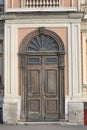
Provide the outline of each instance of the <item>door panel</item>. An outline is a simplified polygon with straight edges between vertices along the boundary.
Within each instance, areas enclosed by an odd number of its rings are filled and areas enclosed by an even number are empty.
[[[58,105],[59,107],[58,103],[59,105],[59,100],[58,96],[59,98],[58,92],[58,88],[57,90],[58,86],[58,80],[57,82],[58,76],[58,69],[54,68],[56,69],[51,69],[53,68],[49,69],[45,69],[45,76],[46,78],[45,79],[46,83],[45,88],[46,86],[45,97],[45,119],[51,120],[50,119],[52,120],[57,119],[59,119],[59,110]]]
[[[29,108],[31,109],[29,109],[31,113],[32,112],[40,113],[40,101],[41,100],[37,99],[32,100],[34,99],[30,100]]]
[[[53,99],[52,101],[52,99],[48,99],[46,102],[46,107],[47,113],[53,113],[57,112],[57,100]]]
[[[32,120],[33,118],[33,121],[38,119],[39,120],[55,120],[59,119],[59,103],[58,86],[58,74],[57,61],[58,60],[53,60],[53,62],[55,61],[54,68],[53,67],[53,66],[52,59],[56,57],[49,57],[49,59],[51,59],[51,63],[50,61],[49,64],[48,65],[46,61],[45,63],[45,56],[41,56],[41,65],[40,63],[37,67],[37,61],[35,66],[34,58],[33,61],[34,64],[32,64],[30,65],[27,71],[27,80],[28,84],[27,91],[27,118],[28,120]],[[32,61],[31,59],[29,62]],[[36,62],[36,59],[35,60]]]
[[[41,95],[40,91],[41,93],[40,86],[40,69],[29,69],[28,72],[28,84],[27,99],[27,118],[29,119],[33,119],[34,118],[35,119],[41,117]]]
[[[58,120],[59,118],[59,111],[58,106],[59,108],[58,104],[58,100],[55,98],[47,98],[45,101],[45,118],[43,119],[48,120]]]
[[[40,70],[29,70],[28,73],[28,86],[29,88],[28,93],[29,95],[34,94],[32,95],[36,94],[39,94],[40,96]]]
[[[28,107],[27,105],[28,109],[28,116],[27,117],[29,120],[32,119],[40,118],[41,116],[41,100],[39,99],[29,99],[27,103],[28,103]]]
[[[57,70],[49,69],[44,70],[47,71],[44,73],[46,73],[45,77],[46,77],[45,79],[46,83],[46,87],[45,85],[46,89],[46,96],[49,95],[51,96],[54,95],[56,96],[57,90]]]

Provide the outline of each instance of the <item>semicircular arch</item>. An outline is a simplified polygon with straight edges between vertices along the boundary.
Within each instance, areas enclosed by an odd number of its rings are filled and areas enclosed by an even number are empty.
[[[35,37],[42,35],[48,36],[52,38],[50,39],[54,39],[57,44],[58,48],[59,53],[60,52],[64,52],[65,48],[64,49],[64,44],[61,38],[54,32],[43,28],[39,28],[39,29],[30,33],[26,36],[25,37],[22,41],[20,46],[19,51],[21,53],[26,53],[27,49],[26,50],[27,47]]]

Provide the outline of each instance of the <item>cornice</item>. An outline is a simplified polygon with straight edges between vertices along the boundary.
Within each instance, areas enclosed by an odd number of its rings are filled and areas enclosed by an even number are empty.
[[[34,12],[36,13],[6,13],[2,14],[2,19],[6,21],[4,22],[9,24],[13,23],[12,24],[18,23],[16,24],[21,24],[26,23],[24,24],[28,23],[26,24],[33,24],[31,23],[36,24],[51,24],[66,23],[80,23],[81,21],[81,16],[82,16],[81,12],[76,13],[70,12],[72,13],[64,13],[60,12],[62,13],[56,13],[58,12],[55,13],[51,12],[53,13],[49,12],[51,13],[44,12],[46,13],[42,13],[38,12],[40,13]]]
[[[17,13],[15,12],[11,13],[3,13],[1,16],[2,19],[4,20],[19,19],[30,19],[31,17],[36,19],[37,18],[45,18],[43,17],[47,18],[45,17],[50,18],[52,17],[53,19],[54,17],[57,18],[61,19],[60,18],[62,19],[66,18],[67,19],[81,19],[82,15],[82,13],[80,12],[21,12],[23,13],[19,12]]]
[[[77,24],[81,22],[81,20],[77,19],[69,19],[63,18],[65,19],[57,18],[51,18],[53,17],[49,18],[45,18],[47,17],[43,18],[42,17],[40,18],[41,17],[37,18],[32,18],[34,17],[28,19],[24,19],[20,20],[22,19],[7,20],[6,19],[5,23],[10,24],[62,24],[60,23],[64,24],[67,23],[65,24],[69,23],[73,23]]]

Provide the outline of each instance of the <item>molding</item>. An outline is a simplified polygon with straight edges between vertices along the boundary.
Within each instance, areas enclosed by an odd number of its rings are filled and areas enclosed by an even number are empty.
[[[72,77],[73,91],[72,92],[73,96],[78,96],[82,95],[81,90],[81,58],[80,54],[81,56],[80,47],[81,49],[80,44],[80,24],[72,24],[72,40],[73,38],[72,43]]]
[[[87,82],[87,78],[86,80],[87,76],[87,72],[86,74],[87,70],[86,63],[86,43],[87,37],[87,33],[83,32],[82,35],[82,44],[83,52],[82,50],[83,54],[82,53],[83,59],[82,57],[83,61],[83,66],[85,67],[82,68],[83,72],[83,84],[86,84]]]
[[[67,44],[68,48],[68,95],[71,96],[72,96],[72,88],[73,90],[72,81],[72,46],[71,48],[72,42],[72,25],[71,23],[68,27],[68,46]]]
[[[5,43],[7,44],[4,44],[4,58],[5,62],[4,67],[5,68],[4,75],[5,82],[4,83],[6,87],[5,88],[5,96],[10,96],[8,95],[12,96],[11,95],[15,96],[16,95],[17,97],[18,93],[18,59],[17,55],[18,51],[18,47],[16,43],[15,44],[15,40],[17,40],[17,32],[16,28],[14,26],[10,25],[9,26],[5,25]],[[15,60],[15,64],[13,64],[14,62]],[[16,35],[14,35],[15,33]],[[10,58],[9,56],[10,54]]]
[[[36,28],[45,27],[45,28],[49,27],[54,28],[55,27],[64,28],[68,28],[70,23],[69,24],[67,23],[59,23],[61,24],[57,23],[48,23],[47,25],[46,20],[44,23],[44,20],[42,24],[39,20],[37,24],[36,22],[34,25],[33,21],[35,20],[33,20],[29,23],[26,24],[26,22],[23,22],[20,24],[21,20],[15,21],[18,22],[18,24],[14,23],[16,24],[12,23],[13,21],[13,19],[11,23],[9,23],[8,21],[4,24],[8,27],[9,26],[15,26],[15,28],[16,30],[22,28],[26,29],[27,28]],[[28,19],[27,23],[29,21]],[[19,21],[20,21],[20,22],[19,22]]]
[[[12,20],[14,19],[9,20],[5,20],[5,23],[10,24],[18,24],[16,25],[20,24],[24,24],[22,25],[26,24],[27,27],[27,24],[33,24],[34,27],[36,23],[37,24],[46,24],[47,27],[47,24],[59,24],[63,23],[61,24],[75,23],[79,23],[82,21],[79,19],[71,19],[63,18],[48,16],[49,17],[44,17],[40,16],[42,17],[38,16],[40,17],[33,17],[35,18],[31,17],[28,19],[16,19]]]
[[[64,44],[61,38],[55,33],[54,32],[44,28],[40,28],[30,33],[26,36],[25,37],[21,43],[19,51],[19,53],[24,54],[22,53],[26,53],[26,47],[30,42],[32,39],[41,34],[49,36],[55,40],[58,46],[58,51],[62,53],[59,53],[59,55],[62,55],[63,52],[65,55],[64,51],[65,53],[65,49]],[[39,51],[39,53],[40,53],[40,52]]]
[[[37,19],[49,19],[49,18],[53,19],[57,18],[55,19],[76,19],[77,20],[82,18],[82,13],[80,12],[16,12],[18,13],[14,12],[6,12],[8,13],[3,13],[1,16],[2,19],[6,20],[7,18],[7,20],[16,19],[32,19],[30,18]]]
[[[58,12],[56,11],[61,12],[66,12],[68,11],[73,12],[71,11],[76,12],[77,10],[77,8],[75,7],[45,7],[41,8],[37,7],[39,8],[33,7],[25,8],[27,7],[23,8],[8,8],[4,11],[9,12]]]
[[[16,23],[19,24],[24,24],[22,23],[27,24],[33,24],[31,23],[36,24],[41,24],[39,23],[44,24],[42,23],[47,24],[52,24],[50,23],[54,24],[56,24],[60,23],[58,24],[63,23],[63,24],[66,23],[72,23],[70,22],[75,23],[79,23],[80,21],[81,20],[67,19],[58,19],[60,18],[56,19],[44,19],[46,18],[43,19],[39,18],[41,19],[37,18],[39,19],[35,19],[21,20],[9,20],[5,22],[9,24],[11,23],[16,24]]]
[[[68,74],[69,78],[68,76],[69,82],[68,80],[69,85],[68,89],[69,96],[73,98],[75,96],[79,97],[80,96],[82,95],[81,90],[81,78],[80,76],[81,72],[81,68],[80,61],[81,63],[80,59],[81,61],[80,56],[80,23],[77,24],[71,23],[68,29]]]
[[[81,4],[81,0],[78,0],[78,9],[80,12]]]

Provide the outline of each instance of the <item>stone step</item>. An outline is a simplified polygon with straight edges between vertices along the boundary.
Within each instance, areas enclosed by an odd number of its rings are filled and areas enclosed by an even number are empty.
[[[74,123],[70,123],[66,121],[60,122],[61,121],[57,122],[19,122],[16,124],[21,125],[79,125],[81,124]]]

